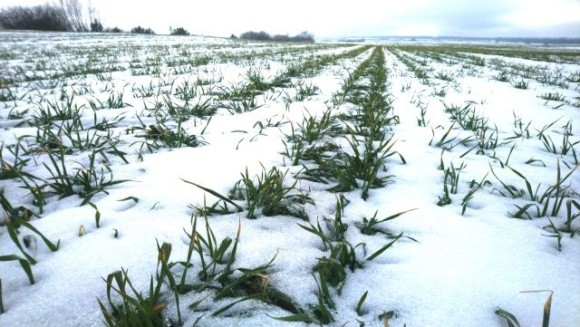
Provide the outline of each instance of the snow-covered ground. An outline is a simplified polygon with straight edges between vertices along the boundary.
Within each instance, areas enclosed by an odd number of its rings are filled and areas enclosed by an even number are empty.
[[[288,137],[311,117],[321,118],[327,111],[340,118],[351,114],[357,105],[335,101],[347,77],[372,53],[373,47],[354,57],[341,57],[311,74],[291,78],[292,85],[270,88],[256,95],[251,110],[234,110],[233,89],[248,83],[254,72],[269,82],[292,67],[322,55],[341,55],[360,46],[318,44],[309,46],[253,43],[232,40],[190,37],[21,33],[1,33],[0,38],[0,130],[2,170],[0,189],[13,208],[22,206],[35,213],[29,222],[53,243],[60,241],[59,249],[53,253],[37,235],[36,244],[24,245],[23,238],[34,233],[24,225],[19,227],[20,250],[4,223],[0,228],[0,256],[29,254],[38,262],[30,266],[35,282],[32,286],[19,261],[0,261],[1,297],[5,312],[0,315],[0,326],[99,326],[105,324],[98,300],[108,309],[106,277],[125,268],[134,287],[146,296],[158,268],[158,244],[171,243],[170,262],[186,262],[195,208],[213,204],[220,199],[184,179],[226,196],[247,171],[251,179],[275,167],[285,175],[285,183],[308,195],[313,202],[301,204],[309,221],[287,215],[246,217],[246,211],[212,216],[206,218],[218,241],[239,236],[233,267],[251,269],[274,261],[261,275],[270,287],[286,294],[310,316],[318,300],[320,277],[312,268],[328,254],[319,237],[301,227],[319,224],[325,233],[330,232],[341,196],[348,200],[342,215],[346,239],[353,246],[361,264],[356,270],[347,269],[344,284],[329,291],[335,307],[330,309],[336,326],[384,326],[379,316],[389,312],[388,326],[508,326],[495,312],[499,307],[515,315],[521,326],[541,326],[545,300],[553,291],[550,326],[580,326],[580,228],[577,217],[565,231],[568,204],[572,219],[580,214],[580,173],[576,170],[580,156],[580,56],[575,53],[576,62],[557,64],[518,58],[471,54],[486,59],[483,67],[467,62],[463,52],[448,52],[440,62],[418,51],[389,45],[384,52],[388,86],[385,91],[400,122],[384,129],[396,141],[392,149],[400,154],[386,158],[381,176],[391,176],[383,188],[371,188],[367,200],[361,199],[361,189],[340,193],[327,190],[333,186],[299,178],[313,162],[303,161],[293,167],[283,152],[293,147]],[[120,156],[110,151],[96,155],[97,175],[122,181],[93,196],[85,206],[79,194],[62,197],[51,194],[58,154],[46,140],[67,148],[63,156],[69,176],[88,168],[91,149],[81,149],[56,129],[67,121],[53,121],[51,139],[31,123],[53,104],[63,105],[70,97],[80,110],[83,136],[108,133],[91,127],[102,121],[112,124],[108,129]],[[245,301],[214,317],[213,312],[241,298],[215,299],[217,290],[207,288],[182,294],[178,303],[184,326],[191,326],[200,317],[199,326],[272,326],[293,324],[271,318],[292,315],[287,310],[255,300]],[[197,146],[153,146],[151,125],[163,125],[201,140]],[[183,105],[186,88],[193,93],[189,104],[211,103],[216,113],[202,117],[169,114],[172,104]],[[486,123],[488,129],[482,134],[452,122],[453,106]],[[376,212],[379,219],[411,209],[400,217],[379,224],[387,234],[364,235],[358,226]],[[179,321],[174,295],[167,284],[162,288],[163,315],[168,323]],[[437,205],[444,196],[444,175],[457,168],[457,190],[447,205]],[[189,284],[199,284],[200,258],[194,253],[186,279]],[[429,75],[420,80],[396,54],[415,60]],[[490,64],[491,59],[502,59],[514,80],[504,82],[497,80],[499,63]],[[46,204],[40,207],[25,182],[44,187]],[[351,153],[347,135],[320,140],[340,146]],[[402,232],[403,236],[373,261],[366,259]],[[20,178],[10,174],[6,165],[17,166],[16,149],[22,162]],[[315,85],[317,93],[300,100],[299,89]],[[512,218],[518,207],[528,206],[526,219]],[[197,217],[198,234],[207,235],[203,217]],[[183,268],[178,264],[171,269],[179,281]],[[366,291],[368,295],[357,313],[357,304]],[[549,202],[547,215],[536,215]],[[549,94],[558,94],[558,100],[542,99]],[[436,145],[451,128],[444,145]],[[100,227],[96,227],[95,212],[100,214]],[[547,151],[551,140],[557,153]],[[187,307],[201,300],[195,311]],[[553,84],[541,79],[553,75]],[[514,87],[523,80],[527,88]],[[11,215],[3,205],[5,219]],[[478,140],[488,145],[480,150]],[[246,209],[244,201],[234,202]]]

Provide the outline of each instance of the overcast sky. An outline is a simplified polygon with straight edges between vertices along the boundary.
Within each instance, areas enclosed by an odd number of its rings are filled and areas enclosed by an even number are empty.
[[[318,37],[333,36],[362,36],[385,35],[414,36],[476,36],[499,37],[515,36],[542,37],[580,37],[580,0],[395,0],[352,0],[348,1],[296,0],[289,1],[237,0],[170,0],[154,1],[132,0],[91,0],[106,28],[116,26],[126,30],[138,25],[151,28],[159,34],[169,33],[169,26],[186,28],[192,34],[227,36],[251,30],[263,30],[273,34],[296,34],[302,31],[309,31]],[[45,3],[39,0],[0,0],[0,7]]]

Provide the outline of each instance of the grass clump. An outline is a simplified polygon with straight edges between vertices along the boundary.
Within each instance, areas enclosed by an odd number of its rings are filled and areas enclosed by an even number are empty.
[[[116,271],[108,275],[105,281],[107,285],[107,301],[111,310],[108,310],[102,302],[98,300],[101,311],[104,318],[105,325],[110,327],[125,326],[137,327],[146,326],[164,326],[168,323],[173,326],[173,320],[164,316],[163,312],[167,306],[166,300],[163,298],[162,287],[166,281],[174,290],[176,285],[174,277],[170,271],[169,259],[172,247],[170,243],[163,243],[160,247],[157,243],[158,253],[157,273],[155,278],[151,277],[150,281],[148,294],[144,295],[135,288],[131,282],[127,270]],[[177,292],[174,291],[178,309],[178,320],[177,324],[182,325]],[[117,295],[120,301],[112,299],[112,293]]]
[[[305,220],[309,219],[303,207],[307,203],[313,204],[312,200],[308,195],[304,194],[296,188],[296,181],[289,186],[284,185],[284,181],[286,176],[286,172],[282,173],[278,168],[274,167],[267,171],[264,169],[256,179],[251,178],[247,170],[242,176],[241,180],[237,182],[229,193],[231,199],[245,201],[247,206],[246,218],[256,218],[260,212],[265,216],[287,215],[297,217]]]

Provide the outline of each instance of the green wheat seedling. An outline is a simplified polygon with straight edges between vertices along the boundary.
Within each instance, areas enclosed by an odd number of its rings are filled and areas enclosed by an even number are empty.
[[[444,206],[452,203],[452,198],[451,200],[450,194],[457,194],[458,190],[460,173],[466,166],[463,162],[459,167],[455,167],[452,162],[450,167],[444,168],[443,194],[443,195],[439,197],[437,204],[439,206]]]
[[[452,123],[448,129],[441,135],[437,141],[435,138],[435,129],[431,128],[432,133],[432,137],[429,143],[429,146],[434,146],[449,151],[459,144],[460,143],[453,144],[453,143],[457,138],[457,136],[454,136],[450,137],[450,134],[453,129],[456,123]]]
[[[572,136],[572,121],[568,121],[568,123],[562,127],[562,141],[560,146],[556,145],[551,137],[544,132],[548,129],[545,127],[538,133],[538,137],[541,141],[547,151],[554,154],[568,155],[570,154],[574,159],[576,164],[578,164],[578,157],[575,146],[580,144],[580,140],[574,141],[570,140],[570,136]]]
[[[186,234],[190,242],[187,261],[181,264],[185,267],[178,288],[181,295],[193,290],[200,291],[206,289],[215,290],[214,301],[223,301],[229,298],[239,298],[215,311],[212,315],[217,316],[227,311],[237,304],[249,300],[258,300],[271,305],[275,305],[283,309],[296,314],[303,311],[289,296],[272,286],[269,282],[269,271],[276,256],[275,256],[266,264],[253,268],[233,268],[235,260],[241,231],[241,222],[239,223],[235,240],[227,237],[219,242],[205,216],[205,236],[197,232],[197,215],[192,220],[192,232]],[[199,257],[201,268],[197,275],[201,283],[187,284],[185,276],[191,266],[189,263],[194,251]]]
[[[117,92],[113,91],[113,93],[112,91],[107,99],[107,108],[112,109],[116,109],[123,108],[128,106],[132,106],[130,104],[125,102],[123,98],[124,98],[124,93],[122,92]]]
[[[369,197],[369,190],[372,188],[384,187],[392,176],[379,177],[378,175],[380,170],[386,170],[385,161],[388,157],[398,154],[404,165],[406,162],[403,156],[396,151],[392,151],[395,141],[391,138],[385,141],[381,141],[375,149],[372,139],[365,139],[365,148],[364,153],[359,152],[356,138],[349,139],[349,144],[354,153],[353,156],[347,155],[346,166],[352,168],[357,178],[363,179],[361,196],[364,201]]]
[[[184,146],[189,147],[197,147],[206,144],[202,137],[192,134],[188,134],[182,126],[182,121],[178,120],[177,124],[174,129],[168,126],[160,120],[157,120],[157,124],[153,124],[146,126],[141,120],[141,127],[137,129],[145,129],[147,134],[139,136],[145,138],[145,142],[141,142],[141,148],[146,147],[151,154],[156,150],[164,147],[171,148],[179,148]]]
[[[330,310],[334,310],[336,306],[334,302],[331,297],[330,290],[328,286],[328,282],[322,272],[319,272],[319,279],[317,283],[318,290],[316,294],[318,300],[318,304],[312,307],[312,312],[317,321],[323,324],[327,324],[333,322],[334,318]]]
[[[120,123],[124,120],[125,120],[125,116],[122,114],[120,114],[114,117],[102,117],[100,122],[98,119],[97,114],[94,110],[93,115],[93,125],[87,128],[97,130],[103,132],[107,132],[107,134],[110,134],[110,129],[112,129],[117,128]]]
[[[25,159],[21,157],[21,151],[26,152],[26,149],[24,149],[20,142],[15,145],[6,147],[7,151],[11,154],[14,159],[12,164],[8,163],[4,158],[4,154],[3,154],[5,147],[4,143],[0,144],[0,180],[11,179],[17,178],[21,175],[24,174],[23,170],[27,165],[30,160],[30,158]]]
[[[364,263],[375,259],[383,253],[402,237],[402,234],[395,236],[392,241],[388,243],[364,259],[357,256],[357,248],[366,246],[361,242],[354,246],[345,239],[338,241],[331,241],[332,235],[325,235],[318,224],[316,227],[312,225],[308,226],[299,225],[304,229],[320,237],[322,241],[328,243],[328,257],[318,258],[318,263],[314,266],[313,271],[319,273],[321,278],[327,283],[338,290],[339,294],[345,282],[347,274],[347,268],[352,272],[363,267]]]
[[[369,72],[370,68],[373,63],[379,56],[380,48],[375,47],[372,54],[358,66],[357,66],[355,70],[348,75],[346,79],[342,82],[341,91],[333,95],[333,103],[337,106],[346,101],[350,102],[354,104],[359,104],[365,89],[368,86],[361,84],[362,77],[370,73]]]
[[[522,90],[528,89],[529,85],[530,84],[526,81],[522,79],[518,81],[513,81],[512,84],[515,88],[520,89],[524,89]]]
[[[549,233],[550,234],[542,234],[542,236],[554,238],[556,238],[558,251],[562,251],[562,243],[563,235],[559,228],[556,227],[551,219],[548,218],[549,224],[549,225],[544,226],[541,228],[545,231]]]
[[[328,108],[319,119],[311,115],[304,117],[302,123],[297,124],[297,129],[291,122],[292,128],[292,134],[286,135],[286,139],[291,142],[305,142],[309,144],[312,144],[317,141],[321,140],[325,137],[333,138],[338,136],[344,134],[344,130],[338,121],[337,116],[333,115],[332,110]]]
[[[493,76],[493,79],[497,81],[504,82],[508,82],[511,80],[509,72],[505,70],[501,70],[498,75]]]
[[[429,122],[426,118],[427,109],[427,105],[419,105],[420,113],[420,117],[417,118],[417,125],[420,127],[426,127],[429,123]]]
[[[182,83],[175,88],[174,94],[178,99],[183,101],[187,103],[192,99],[197,98],[200,94],[200,90],[197,83],[190,84],[189,80],[184,80]]]
[[[222,287],[215,295],[214,301],[219,301],[228,298],[239,298],[212,313],[213,316],[219,316],[239,303],[251,300],[257,300],[270,305],[274,305],[279,307],[294,314],[301,314],[303,310],[291,297],[271,285],[270,280],[270,274],[269,272],[276,257],[275,255],[268,263],[254,268],[237,268],[236,272],[242,274],[238,277],[230,278],[221,281]]]
[[[226,109],[232,114],[239,113],[243,113],[253,111],[265,105],[263,104],[258,104],[255,94],[250,95],[242,98],[238,100],[229,100],[221,102],[220,106]]]
[[[25,273],[29,281],[30,285],[36,284],[35,283],[35,281],[30,263],[27,259],[21,257],[16,255],[4,255],[0,256],[0,262],[3,262],[18,261],[20,265]],[[2,306],[2,310],[0,313],[4,313],[4,309]],[[1,295],[0,293],[0,302],[2,302]],[[1,289],[0,292],[1,294]]]
[[[23,250],[19,242],[20,241],[16,242],[14,237],[19,233],[18,228],[23,227],[29,230],[40,237],[47,247],[51,252],[56,252],[60,247],[60,240],[55,244],[46,237],[36,228],[26,220],[22,218],[18,217],[8,217],[10,218],[6,221],[6,225],[10,235],[13,240],[25,256],[29,259],[29,257]],[[28,260],[33,264],[36,262]],[[25,244],[26,247],[26,241]]]
[[[248,89],[246,85],[237,85],[233,85],[225,86],[220,86],[216,88],[217,90],[210,94],[216,96],[216,99],[220,101],[229,100],[234,101],[238,101],[244,98],[255,96],[255,94],[249,89]]]
[[[543,314],[542,327],[549,327],[549,323],[551,314],[552,301],[553,293],[555,292],[548,290],[535,290],[531,291],[522,291],[519,293],[550,293],[543,307]],[[520,327],[520,324],[518,320],[515,315],[508,311],[499,307],[495,310],[495,314],[502,318],[504,318],[509,327]]]
[[[248,81],[246,88],[251,91],[255,95],[260,94],[272,88],[271,84],[267,82],[265,78],[259,73],[261,72],[251,69],[246,72],[246,77]]]
[[[317,225],[310,224],[306,225],[298,224],[301,228],[319,237],[322,243],[323,250],[328,253],[328,257],[318,258],[318,262],[313,268],[313,272],[318,272],[321,280],[333,287],[340,293],[346,279],[347,273],[347,268],[352,272],[363,267],[364,262],[372,261],[393,245],[398,240],[402,237],[402,233],[393,237],[393,240],[365,258],[361,258],[357,253],[357,248],[365,248],[365,243],[359,243],[353,246],[346,238],[346,232],[349,224],[345,224],[342,219],[344,214],[343,210],[346,204],[344,197],[338,197],[336,207],[335,217],[334,220],[326,219],[327,223],[327,230],[325,231],[318,220]]]
[[[578,158],[577,153],[575,147],[576,145],[580,144],[580,140],[573,142],[570,140],[568,134],[563,134],[561,145],[558,147],[550,136],[542,135],[541,140],[544,147],[547,151],[554,154],[558,154],[565,155],[572,154],[575,159],[576,163],[578,163]]]
[[[546,137],[546,132],[550,130],[550,128],[554,126],[561,118],[558,118],[552,122],[543,126],[540,130],[536,129],[537,133],[537,135],[536,135],[538,138],[540,140],[545,137]]]
[[[17,100],[16,93],[17,92],[8,87],[3,87],[1,88],[0,89],[0,102],[8,102]]]
[[[530,120],[527,124],[523,122],[522,118],[517,116],[514,111],[513,113],[514,119],[513,127],[514,126],[513,136],[506,138],[506,140],[511,140],[520,138],[525,139],[529,139],[531,136],[530,130],[530,126],[532,122]]]
[[[493,129],[486,126],[482,128],[475,131],[475,137],[477,144],[478,149],[477,154],[485,154],[485,150],[494,150],[504,145],[509,144],[509,142],[499,142],[499,132],[497,126]]]
[[[577,97],[573,97],[573,101],[571,100],[567,100],[566,102],[567,104],[576,108],[580,108],[580,96],[575,96]]]
[[[109,167],[105,165],[98,171],[96,165],[96,158],[100,151],[94,151],[88,155],[88,166],[82,166],[74,172],[70,172],[65,161],[65,153],[63,148],[57,153],[48,153],[50,164],[42,163],[51,176],[44,187],[51,189],[53,194],[58,195],[60,199],[77,194],[82,200],[81,205],[87,204],[98,193],[103,193],[108,194],[106,189],[112,186],[122,183],[127,182],[127,180],[114,180],[112,173]]]
[[[363,217],[362,222],[355,223],[355,226],[357,226],[362,234],[367,235],[374,235],[378,233],[386,236],[390,238],[396,237],[394,235],[378,225],[394,219],[395,219],[406,213],[413,211],[418,209],[414,208],[408,210],[397,213],[381,219],[377,218],[378,209],[371,218]]]
[[[356,87],[355,82],[358,77],[353,74],[355,73],[350,73],[341,83],[341,91],[338,92],[332,95],[332,102],[333,106],[337,107],[347,101],[347,96],[349,96],[355,92],[359,92],[358,87]]]
[[[571,199],[567,199],[566,202],[566,222],[564,223],[564,227],[560,229],[560,231],[570,233],[572,237],[573,235],[579,232],[572,229],[572,223],[576,218],[580,217],[580,202]],[[574,207],[576,210],[576,212],[574,212]]]
[[[385,186],[392,177],[388,175],[380,174],[379,173],[386,170],[386,159],[397,154],[404,165],[406,162],[403,156],[398,152],[393,150],[395,141],[392,137],[386,140],[378,142],[374,142],[371,138],[365,138],[361,147],[361,142],[356,137],[352,136],[346,139],[350,147],[351,152],[347,152],[341,149],[331,158],[324,157],[323,160],[317,162],[318,167],[306,167],[300,178],[326,184],[333,183],[337,183],[328,191],[337,192],[347,192],[358,188],[362,189],[362,199],[368,199],[370,189],[377,188]]]
[[[539,95],[538,97],[547,101],[551,101],[564,102],[566,101],[566,97],[563,95],[557,92],[549,92]]]
[[[286,149],[281,154],[290,160],[291,165],[295,166],[309,161],[317,163],[326,162],[332,158],[330,157],[340,149],[340,147],[334,143],[328,142],[321,144],[317,144],[307,145],[300,141],[289,144],[283,141]]]
[[[515,218],[526,218],[530,219],[532,217],[528,211],[535,208],[535,217],[554,217],[558,216],[564,202],[574,192],[569,185],[564,184],[570,178],[577,168],[572,169],[565,175],[562,174],[559,160],[557,161],[556,180],[554,184],[547,187],[541,192],[539,183],[534,189],[532,183],[520,172],[511,167],[507,166],[510,170],[524,181],[525,185],[525,189],[519,189],[512,185],[508,185],[501,181],[492,168],[491,172],[502,185],[504,190],[496,190],[503,196],[508,196],[513,198],[517,198],[527,196],[528,200],[533,202],[525,205],[521,207],[516,205],[518,211],[508,214]]]
[[[313,273],[313,277],[317,285],[316,298],[317,296],[318,303],[308,305],[308,309],[303,312],[283,317],[271,317],[277,320],[287,322],[302,322],[307,324],[316,323],[320,325],[328,324],[335,321],[333,314],[336,308],[336,305],[331,295],[330,288],[327,282],[319,271],[318,280]]]
[[[569,88],[569,84],[566,80],[566,79],[560,71],[553,75],[553,72],[549,72],[545,72],[540,74],[534,77],[534,79],[542,84],[551,86],[555,86],[563,89],[567,89]]]
[[[547,188],[545,192],[539,200],[540,203],[544,205],[542,212],[542,216],[545,216],[547,212],[550,216],[555,217],[559,214],[563,203],[570,194],[574,194],[576,192],[570,188],[572,186],[563,185],[568,178],[574,173],[577,167],[573,168],[566,176],[562,176],[560,164],[559,159],[557,163],[557,168],[556,181],[553,185]],[[549,209],[550,203],[553,199],[550,211]],[[568,207],[568,201],[567,204]]]
[[[495,314],[504,319],[508,325],[508,327],[520,327],[520,324],[515,315],[509,312],[504,309],[498,307],[495,311]]]
[[[448,72],[444,72],[440,71],[442,72],[436,72],[438,73],[434,74],[434,77],[438,79],[450,82],[454,81],[454,77],[452,73]]]
[[[326,225],[329,231],[328,236],[328,241],[333,242],[346,241],[346,232],[348,229],[348,225],[343,222],[344,209],[350,202],[342,194],[337,197],[335,208],[335,216],[333,220],[325,218],[324,219],[327,224]],[[332,244],[327,244],[330,246]]]
[[[420,79],[423,84],[428,85],[430,84],[428,71],[419,66],[421,65],[426,66],[426,62],[420,62],[416,63],[415,60],[408,56],[401,53],[401,51],[390,48],[389,50],[396,56],[398,60],[399,60],[414,74],[416,78]]]
[[[284,141],[282,141],[284,145],[285,149],[281,154],[290,160],[290,165],[295,166],[299,164],[303,157],[305,149],[305,147],[304,143],[299,141],[297,142],[290,143],[290,145]]]
[[[467,130],[474,131],[486,129],[488,122],[487,118],[481,116],[476,113],[475,109],[471,107],[474,102],[469,102],[463,107],[456,105],[448,105],[443,102],[444,108],[445,106],[445,111],[451,115],[451,120],[459,125],[462,129]]]
[[[158,257],[156,279],[161,280],[165,280],[173,294],[177,310],[177,325],[183,325],[180,306],[180,302],[178,285],[175,277],[171,270],[175,263],[169,261],[170,256],[172,251],[172,247],[171,243],[164,242],[160,247],[158,240],[157,243]],[[170,323],[174,322],[169,318]]]
[[[235,240],[229,237],[225,237],[222,241],[218,241],[206,217],[205,218],[205,236],[201,234],[196,230],[192,230],[191,234],[186,233],[190,241],[190,251],[195,251],[199,257],[200,265],[200,270],[197,274],[197,278],[201,281],[201,285],[186,285],[184,278],[181,283],[183,291],[196,288],[200,289],[210,288],[214,282],[227,279],[234,273],[233,264],[235,260],[241,231],[241,222],[239,222]],[[194,216],[192,227],[197,227],[197,216]]]
[[[294,78],[303,77],[315,77],[322,69],[324,67],[334,63],[342,59],[349,59],[357,57],[370,49],[373,45],[365,45],[346,52],[334,55],[325,55],[313,57],[298,63],[291,63],[283,75],[289,78],[296,77]]]
[[[28,121],[24,119],[27,117],[30,110],[28,109],[21,109],[13,108],[8,112],[7,119],[12,120],[22,120],[22,122],[17,124],[15,127],[19,127],[23,125]]]
[[[90,202],[88,202],[89,206],[91,206],[95,211],[95,225],[97,229],[101,227],[100,226],[101,213],[98,208],[94,203]]]
[[[35,113],[33,116],[33,125],[37,126],[50,124],[57,121],[70,120],[75,120],[79,121],[81,119],[82,111],[84,105],[79,106],[79,105],[75,103],[75,94],[69,95],[65,94],[63,102],[57,100],[53,102],[46,99],[37,104]]]
[[[220,199],[210,206],[207,205],[205,197],[204,198],[204,205],[195,207],[196,213],[204,216],[219,215],[223,215],[232,213],[243,212],[244,208],[234,202],[228,197],[217,192],[213,190],[190,181],[182,179],[182,181],[186,183],[194,186]],[[236,210],[228,208],[228,204],[232,206]]]
[[[107,287],[107,300],[110,308],[110,312],[98,298],[99,306],[104,319],[105,324],[110,327],[117,326],[137,327],[144,326],[163,326],[165,322],[165,318],[163,315],[166,305],[162,297],[161,290],[164,280],[167,275],[166,273],[158,274],[157,278],[151,277],[150,281],[148,294],[144,295],[135,288],[131,282],[127,270],[122,270],[109,274],[105,280]],[[121,302],[117,303],[113,300],[112,293],[120,297]],[[157,261],[168,260],[161,252]]]
[[[462,213],[460,214],[464,215],[467,209],[469,203],[473,198],[476,192],[486,185],[492,184],[486,179],[489,174],[489,173],[489,171],[482,179],[479,183],[474,180],[470,183],[470,188],[469,192],[465,195],[462,201]]]
[[[355,110],[353,115],[351,116],[355,123],[354,127],[350,127],[348,128],[351,134],[359,135],[365,137],[378,141],[384,141],[388,134],[388,127],[399,123],[399,117],[395,115],[390,115],[390,105],[381,96],[381,99],[377,101],[370,100],[370,103],[365,100],[362,107],[358,110]],[[378,104],[379,101],[383,104]]]
[[[46,203],[44,191],[46,185],[42,179],[23,171],[18,171],[18,177],[22,184],[21,188],[28,190],[33,197],[33,204],[38,207],[39,214],[42,214],[44,206]],[[40,186],[39,183],[43,183]]]
[[[160,89],[157,89],[153,84],[151,80],[147,86],[143,85],[136,87],[138,86],[133,86],[132,90],[134,99],[135,98],[146,98],[155,96],[160,94],[159,93]]]
[[[202,117],[211,116],[215,113],[217,109],[211,97],[208,97],[204,99],[200,97],[196,103],[189,102],[188,100],[181,104],[175,102],[166,94],[163,99],[164,103],[164,108],[166,108],[169,115],[175,118],[180,121],[185,121],[191,116],[202,118]]]
[[[207,86],[215,84],[220,83],[223,81],[224,77],[222,76],[213,76],[210,78],[203,78],[198,76],[195,81],[195,85],[201,87],[203,91],[204,90],[203,86]],[[202,92],[203,95],[206,92]]]
[[[122,158],[121,151],[117,151],[117,146],[120,141],[117,137],[113,135],[112,131],[108,128],[104,131],[99,131],[104,127],[109,127],[119,122],[114,120],[99,126],[95,125],[89,129],[85,129],[81,121],[68,120],[63,122],[57,127],[46,127],[40,126],[37,130],[36,136],[33,137],[40,146],[49,151],[56,150],[66,146],[66,152],[70,152],[74,150],[82,151],[102,149],[108,152],[115,153]]]
[[[38,230],[28,223],[22,220],[18,221],[7,221],[7,229],[10,237],[17,247],[18,247],[25,258],[15,255],[0,256],[0,262],[5,261],[18,261],[26,274],[28,278],[31,285],[35,283],[31,267],[31,263],[33,265],[37,263],[35,259],[30,255],[24,251],[23,247],[18,238],[17,234],[18,230],[14,224],[19,224],[26,227],[41,237],[45,243],[53,252],[57,250],[60,244],[60,240],[56,246],[43,236]]]
[[[577,71],[569,73],[567,77],[566,76],[566,81],[570,82],[571,83],[580,83],[580,71]]]
[[[294,86],[298,89],[296,89],[296,94],[293,100],[296,101],[304,101],[310,97],[311,97],[318,94],[320,90],[316,85],[312,84],[307,84],[302,81],[300,81]]]
[[[253,128],[259,128],[259,133],[262,133],[265,129],[275,127],[275,128],[279,128],[285,125],[290,123],[290,121],[286,120],[282,117],[283,118],[277,118],[277,115],[274,116],[266,118],[262,121],[256,121],[256,122],[253,126]]]
[[[0,189],[0,203],[5,212],[4,222],[9,236],[12,241],[21,252],[27,262],[33,265],[38,262],[23,248],[28,247],[26,241],[23,247],[18,235],[20,232],[19,228],[25,228],[40,237],[46,245],[52,252],[56,252],[60,246],[60,240],[55,244],[46,237],[36,228],[28,222],[32,213],[27,209],[23,207],[14,208],[12,204],[4,197],[3,189]]]
[[[275,167],[272,168],[268,171],[263,167],[261,174],[256,176],[256,179],[251,178],[248,171],[242,174],[242,178],[234,186],[229,193],[229,198],[233,200],[240,200],[246,202],[247,211],[246,218],[256,218],[260,213],[265,216],[288,215],[307,220],[308,217],[303,207],[306,203],[314,204],[311,198],[296,188],[297,181],[287,187],[284,182],[287,172],[283,173]]]

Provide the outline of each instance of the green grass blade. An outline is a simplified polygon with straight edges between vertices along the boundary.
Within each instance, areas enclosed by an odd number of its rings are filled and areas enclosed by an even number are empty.
[[[543,320],[542,327],[549,327],[549,323],[551,310],[551,306],[553,293],[551,293],[545,303],[544,307],[543,316]]]
[[[392,220],[399,217],[400,216],[411,211],[417,210],[417,208],[412,208],[414,209],[411,209],[394,214],[378,221],[377,223],[381,223],[387,221]]]
[[[47,238],[37,229],[32,225],[26,221],[22,220],[19,220],[19,223],[23,226],[29,229],[39,236],[44,242],[47,246],[52,252],[56,252],[59,249],[60,245],[60,240],[58,240],[56,245],[53,243]]]
[[[94,203],[90,202],[88,203],[94,210],[95,208],[95,220],[96,228],[100,228],[100,222],[101,214],[97,207]]]
[[[516,317],[511,313],[503,309],[498,307],[495,312],[497,315],[505,319],[508,325],[508,327],[520,327],[520,325]]]
[[[8,220],[6,223],[7,230],[10,237],[14,243],[19,249],[28,261],[29,263],[33,265],[37,263],[37,261],[25,251],[24,250],[20,241],[18,237],[16,227],[14,226],[12,221]]]
[[[23,258],[16,255],[6,255],[4,256],[0,256],[0,262],[13,261],[19,261],[20,264],[22,268],[25,272],[28,278],[31,285],[35,284],[35,282],[31,267],[29,261]]]
[[[363,315],[362,314],[362,306],[367,297],[368,293],[368,291],[366,291],[361,297],[358,302],[357,304],[356,311],[359,316]]]
[[[309,315],[305,314],[294,314],[296,315],[292,315],[283,317],[273,317],[269,315],[267,316],[269,317],[276,320],[287,322],[301,322],[309,324],[314,322],[312,318]]]
[[[200,185],[193,182],[188,181],[184,179],[180,179],[184,182],[190,184],[199,188],[211,194],[224,201],[233,205],[238,211],[239,212],[243,211],[243,208],[228,198],[222,195],[215,191]]]
[[[2,285],[2,281],[0,278],[0,314],[4,313],[5,311],[3,301]]]
[[[403,234],[402,233],[395,237],[392,241],[381,248],[375,252],[369,257],[368,256],[367,261],[371,261],[375,259],[375,258],[379,256],[386,250],[392,246],[395,242],[401,238]]]

